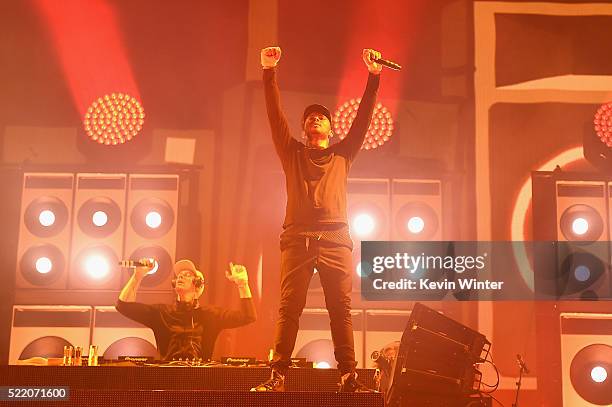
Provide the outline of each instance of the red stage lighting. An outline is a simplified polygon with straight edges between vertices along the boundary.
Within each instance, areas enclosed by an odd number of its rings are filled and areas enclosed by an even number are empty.
[[[84,116],[83,124],[86,133],[90,139],[104,145],[115,145],[122,144],[133,139],[142,129],[144,122],[145,115],[144,110],[140,103],[133,97],[127,94],[121,93],[113,93],[99,98],[91,104]]]
[[[608,102],[600,107],[597,111],[594,118],[594,128],[598,137],[599,137],[601,141],[609,147],[612,147],[612,102]]]
[[[372,119],[365,139],[362,148],[367,150],[374,149],[382,145],[389,140],[392,135],[394,127],[391,114],[386,107],[378,102],[374,108]],[[347,135],[353,121],[356,116],[361,99],[357,99],[352,99],[339,106],[334,115],[333,126],[334,133],[338,135],[343,140]]]

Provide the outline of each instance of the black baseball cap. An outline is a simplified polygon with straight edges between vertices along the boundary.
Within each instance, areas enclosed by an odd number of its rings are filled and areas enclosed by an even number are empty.
[[[322,105],[318,104],[311,104],[305,108],[302,121],[305,122],[305,121],[307,117],[310,113],[315,112],[321,113],[325,116],[327,117],[331,124],[332,119],[331,114],[328,108]]]

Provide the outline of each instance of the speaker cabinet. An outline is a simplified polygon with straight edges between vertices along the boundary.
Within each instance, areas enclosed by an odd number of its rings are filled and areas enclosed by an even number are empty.
[[[87,306],[37,306],[15,305],[13,309],[12,327],[11,331],[9,355],[9,364],[16,364],[19,359],[28,359],[34,357],[59,358],[63,356],[63,349],[64,345],[81,346],[84,350],[89,348],[92,317],[92,308]]]
[[[578,406],[584,407],[612,405],[612,314],[578,313],[561,313],[560,317],[561,333],[561,356],[563,399],[563,406],[569,407]]]
[[[72,245],[72,257],[69,284],[70,288],[83,289],[119,289],[120,277],[118,262],[122,257],[124,238],[126,183],[126,174],[77,174],[77,180],[75,194]]]
[[[103,355],[105,359],[117,359],[121,356],[147,356],[159,358],[159,354],[157,350],[155,337],[151,329],[137,322],[131,320],[122,315],[116,310],[114,306],[99,306],[94,308],[94,321],[92,335],[92,344],[97,345],[98,349],[99,355]]]
[[[68,264],[70,255],[70,242],[72,218],[73,184],[74,178],[72,174],[56,173],[25,173],[23,177],[17,258],[16,288],[35,288],[58,289],[66,288]]]
[[[172,268],[175,259],[177,230],[179,180],[177,175],[155,174],[132,174],[129,178],[129,184],[127,202],[127,223],[125,239],[125,257],[134,260],[145,257],[155,259],[156,263],[154,268],[143,281],[141,286],[142,290],[164,291],[171,290]],[[125,272],[125,278],[130,277]]]

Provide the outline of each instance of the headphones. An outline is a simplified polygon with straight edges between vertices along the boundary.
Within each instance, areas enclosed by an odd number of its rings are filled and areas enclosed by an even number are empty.
[[[194,287],[198,289],[204,286],[204,280],[201,278],[197,276],[192,280],[193,282]],[[176,287],[176,283],[177,279],[176,277],[171,280],[172,286],[174,288]]]

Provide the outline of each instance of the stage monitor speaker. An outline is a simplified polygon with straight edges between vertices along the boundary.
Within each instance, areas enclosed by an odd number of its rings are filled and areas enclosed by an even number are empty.
[[[23,177],[19,231],[17,254],[17,265],[16,288],[35,288],[62,289],[66,288],[67,274],[70,251],[70,242],[72,218],[73,184],[74,178],[72,174],[62,173],[25,173]]]
[[[94,308],[94,319],[92,335],[92,344],[97,345],[99,354],[106,359],[117,359],[121,356],[129,356],[140,357],[145,356],[159,359],[159,354],[157,350],[155,337],[151,329],[122,315],[116,310],[114,306],[98,306]]]
[[[300,321],[300,328],[295,344],[293,357],[304,357],[309,361],[316,363],[317,367],[322,368],[322,367],[335,368],[336,364],[333,345],[330,328],[330,321],[327,309],[304,309]],[[353,310],[351,312],[353,325],[355,353],[358,368],[364,367],[363,342],[363,311]]]
[[[171,291],[172,270],[176,252],[178,205],[179,183],[178,174],[131,174],[129,178],[129,183],[127,201],[127,221],[124,257],[133,260],[141,258],[155,258],[155,267],[142,282],[141,289],[145,291]],[[129,278],[129,272],[124,272],[124,279]]]
[[[488,353],[489,343],[483,335],[467,327],[420,303],[416,303],[402,337],[397,357],[394,362],[391,375],[392,380],[387,397],[390,405],[398,405],[404,396],[419,393],[452,396],[461,396],[471,393],[478,373],[473,365],[482,359],[483,348]]]
[[[561,335],[561,356],[563,399],[563,406],[568,407],[579,406],[583,407],[608,406],[612,405],[612,314],[578,313],[560,313]]]
[[[92,308],[88,306],[38,306],[14,305],[13,310],[12,327],[11,331],[9,355],[9,364],[16,364],[18,360],[35,357],[54,358],[62,358],[64,345],[80,346],[85,350],[89,348],[91,331],[92,313]]]
[[[411,311],[403,310],[366,310],[365,315],[365,338],[364,343],[366,360],[369,360],[372,352],[379,351],[391,343],[400,341],[404,330],[411,314]],[[365,367],[371,367],[372,362],[369,361]]]
[[[69,276],[69,287],[76,289],[120,289],[120,276],[118,262],[122,257],[124,238],[125,207],[126,193],[126,174],[97,174],[79,173],[77,177],[75,195],[72,243],[72,253],[71,268]]]

